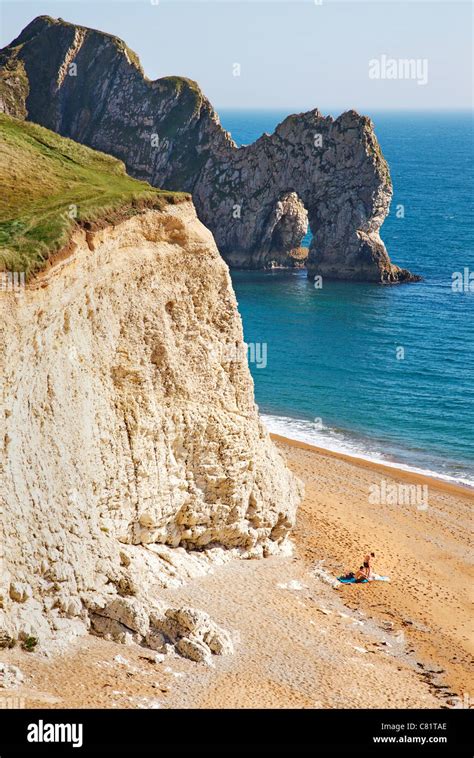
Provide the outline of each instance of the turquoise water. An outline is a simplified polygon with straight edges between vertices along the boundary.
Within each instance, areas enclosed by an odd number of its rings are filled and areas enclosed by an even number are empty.
[[[391,211],[381,231],[392,261],[424,276],[422,283],[389,287],[326,281],[322,290],[316,290],[303,271],[232,272],[247,343],[267,343],[267,361],[250,362],[259,408],[271,430],[329,448],[412,467],[474,484],[474,291],[452,292],[452,272],[474,271],[472,199],[474,195],[473,142],[472,120],[470,114],[384,114],[372,114],[378,137],[393,174],[394,194]],[[253,142],[263,131],[271,132],[286,113],[221,111],[221,120],[238,144]],[[404,218],[395,217],[398,204],[404,205]]]

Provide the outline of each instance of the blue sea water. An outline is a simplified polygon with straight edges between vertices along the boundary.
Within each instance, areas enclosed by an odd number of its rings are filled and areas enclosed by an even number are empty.
[[[421,283],[393,286],[325,281],[322,289],[316,290],[303,271],[231,272],[247,343],[267,343],[267,361],[250,362],[258,405],[270,430],[324,447],[433,473],[474,486],[474,291],[452,291],[453,272],[474,273],[473,220],[474,175],[472,114],[464,113],[370,113],[392,175],[394,194],[390,213],[381,230],[392,261],[425,277]],[[252,142],[264,132],[270,133],[287,113],[267,112],[221,111],[221,122],[239,145]],[[398,205],[404,206],[404,218],[396,218]]]

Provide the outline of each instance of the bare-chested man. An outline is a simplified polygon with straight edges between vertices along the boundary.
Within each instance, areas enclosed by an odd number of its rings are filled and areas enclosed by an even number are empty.
[[[369,552],[364,558],[364,567],[368,569],[368,574],[367,578],[370,580],[374,575],[374,565],[373,565],[375,557],[375,553],[373,552]]]

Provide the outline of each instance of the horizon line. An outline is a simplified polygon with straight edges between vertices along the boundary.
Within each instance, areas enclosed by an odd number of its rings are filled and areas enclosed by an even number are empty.
[[[302,112],[307,112],[312,110],[327,111],[339,111],[342,113],[352,110],[359,112],[361,109],[351,106],[343,107],[342,111],[340,106],[336,107],[312,106],[314,107],[276,105],[261,107],[249,105],[214,105],[214,110],[227,110],[244,111],[248,110],[264,112],[285,110],[292,114],[297,111]],[[396,108],[363,106],[364,110],[369,110],[378,112],[407,113],[456,113],[461,112],[474,114],[474,105],[472,106],[420,108],[404,107]]]

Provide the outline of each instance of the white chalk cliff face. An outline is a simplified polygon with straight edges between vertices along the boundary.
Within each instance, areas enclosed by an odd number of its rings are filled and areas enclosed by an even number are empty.
[[[115,226],[92,232],[76,231],[71,255],[55,263],[21,294],[3,293],[0,302],[2,357],[2,446],[0,631],[11,635],[32,634],[41,639],[55,632],[85,631],[95,619],[109,619],[116,631],[138,633],[141,640],[150,633],[146,593],[161,554],[169,564],[186,549],[222,553],[232,548],[244,557],[264,556],[282,550],[294,518],[301,487],[284,464],[260,422],[244,350],[241,323],[227,267],[218,252],[211,234],[198,220],[192,203],[186,202],[160,211],[148,210]]]

